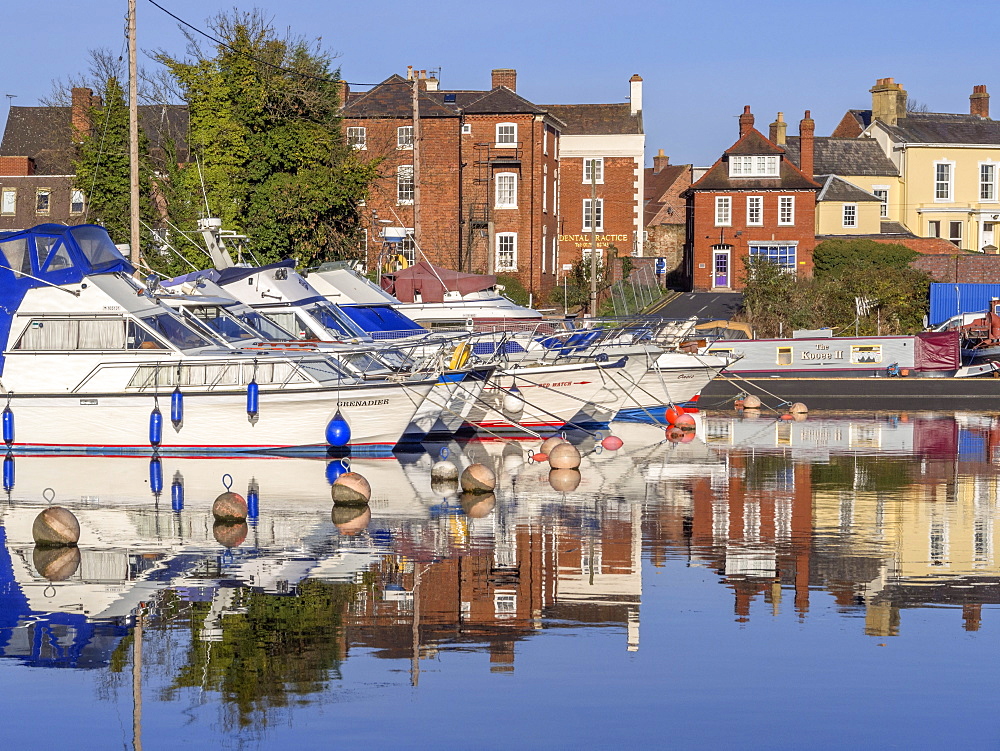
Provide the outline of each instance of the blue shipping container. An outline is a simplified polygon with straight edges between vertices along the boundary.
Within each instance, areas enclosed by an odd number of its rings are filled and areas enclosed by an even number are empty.
[[[951,284],[947,283],[931,283],[930,288],[930,301],[929,326],[935,326],[957,315],[964,313],[985,312],[991,299],[1000,297],[1000,284],[972,283]]]

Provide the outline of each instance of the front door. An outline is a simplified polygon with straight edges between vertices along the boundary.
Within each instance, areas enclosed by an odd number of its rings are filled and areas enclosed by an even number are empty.
[[[982,227],[982,241],[980,245],[980,250],[988,246],[997,246],[996,242],[994,229],[995,225],[993,222],[983,222]]]
[[[726,250],[713,250],[713,287],[718,288],[728,288],[730,285],[729,275],[730,253],[728,249]]]

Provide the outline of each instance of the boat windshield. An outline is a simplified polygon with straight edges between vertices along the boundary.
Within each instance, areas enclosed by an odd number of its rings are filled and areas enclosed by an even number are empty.
[[[350,324],[344,316],[339,315],[334,307],[328,303],[319,302],[309,306],[305,311],[311,315],[334,335],[339,338],[343,336],[353,337],[358,336],[366,336],[366,332]]]
[[[230,343],[239,343],[260,338],[259,334],[232,315],[222,307],[217,305],[205,305],[196,307],[184,308],[184,313],[198,321],[224,340]]]
[[[252,329],[263,339],[273,341],[289,341],[297,339],[294,335],[266,317],[255,311],[251,311],[238,315],[239,320]]]
[[[139,316],[140,321],[175,346],[180,350],[212,346],[212,342],[207,339],[173,315],[169,313],[162,313],[153,315]]]

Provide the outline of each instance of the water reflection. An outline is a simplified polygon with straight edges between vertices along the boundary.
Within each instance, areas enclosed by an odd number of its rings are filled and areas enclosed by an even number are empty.
[[[159,467],[136,457],[15,457],[15,480],[0,508],[0,654],[34,667],[98,668],[120,673],[129,662],[135,613],[145,613],[145,674],[158,676],[160,702],[176,701],[188,690],[213,693],[228,727],[247,726],[302,699],[325,702],[344,687],[343,666],[353,659],[400,660],[411,686],[443,650],[482,653],[492,673],[514,672],[522,642],[547,630],[613,629],[623,650],[639,653],[645,576],[675,560],[708,570],[731,593],[733,618],[741,624],[791,611],[807,627],[815,598],[828,598],[867,635],[883,638],[900,634],[906,609],[943,605],[962,610],[956,628],[979,629],[982,605],[1000,603],[1000,580],[994,548],[1000,420],[986,415],[901,415],[813,416],[802,422],[704,415],[694,441],[671,444],[654,425],[622,424],[615,431],[626,443],[619,451],[601,450],[599,436],[575,436],[584,459],[578,474],[560,475],[530,459],[534,445],[489,440],[445,446],[460,469],[476,461],[494,467],[500,482],[494,495],[463,498],[452,485],[431,482],[430,469],[441,452],[355,462],[350,468],[368,478],[373,491],[370,507],[332,507],[329,484],[342,469],[314,459],[161,458]],[[75,512],[83,529],[79,550],[37,551],[31,539],[32,520],[51,498]],[[228,474],[234,490],[254,499],[247,525],[218,528],[210,512]]]

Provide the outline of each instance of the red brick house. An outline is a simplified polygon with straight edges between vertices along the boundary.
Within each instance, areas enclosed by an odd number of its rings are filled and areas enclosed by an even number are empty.
[[[490,91],[442,90],[437,79],[411,69],[406,78],[395,75],[364,93],[345,90],[343,116],[349,144],[380,161],[381,176],[367,202],[368,265],[410,263],[422,256],[436,264],[463,271],[510,274],[518,278],[536,299],[543,299],[590,244],[590,169],[595,173],[599,198],[594,213],[600,250],[613,243],[621,255],[640,254],[643,145],[641,113],[641,77],[630,80],[631,101],[623,104],[537,105],[516,93],[516,70],[494,69]],[[401,244],[385,245],[386,230],[405,237]],[[419,139],[414,150],[415,121],[419,127]]]
[[[815,245],[815,217],[816,195],[821,186],[813,179],[813,142],[815,125],[808,111],[800,124],[800,166],[791,161],[783,149],[754,128],[754,118],[748,105],[739,119],[740,137],[686,192],[688,219],[686,262],[692,290],[741,290],[745,278],[744,259],[759,257],[777,263],[790,273],[812,275],[812,252]]]

